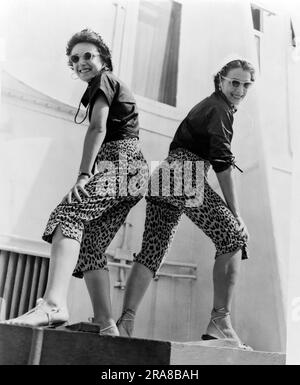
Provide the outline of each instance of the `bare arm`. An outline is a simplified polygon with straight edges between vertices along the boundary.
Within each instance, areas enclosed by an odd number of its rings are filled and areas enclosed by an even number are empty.
[[[82,158],[80,166],[80,171],[85,172],[90,174],[97,155],[103,141],[105,137],[106,131],[106,124],[108,115],[109,107],[107,103],[106,98],[101,94],[97,99],[94,105],[91,118],[90,124],[87,131],[84,142]]]
[[[91,174],[91,171],[95,161],[97,155],[102,143],[105,137],[106,131],[106,125],[109,109],[107,102],[104,96],[100,95],[97,99],[94,105],[91,118],[90,124],[86,133],[83,149],[82,158],[80,166],[80,172]],[[80,190],[85,196],[89,196],[88,192],[86,191],[84,187],[89,181],[89,177],[85,175],[79,175],[79,176],[75,184],[71,189],[68,194],[64,197],[63,202],[72,203],[72,194],[80,203],[82,199],[79,194]]]

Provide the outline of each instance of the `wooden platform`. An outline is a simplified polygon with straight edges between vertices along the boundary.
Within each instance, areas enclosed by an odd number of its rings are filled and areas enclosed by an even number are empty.
[[[84,325],[78,324],[72,328],[76,331],[66,328],[52,329],[6,325],[0,325],[0,365],[145,365],[149,366],[156,365],[285,365],[285,354],[279,353],[257,352],[244,351],[218,341],[184,342],[178,342],[149,340],[134,338],[130,339],[123,337],[99,336],[95,330],[83,331],[77,331]]]

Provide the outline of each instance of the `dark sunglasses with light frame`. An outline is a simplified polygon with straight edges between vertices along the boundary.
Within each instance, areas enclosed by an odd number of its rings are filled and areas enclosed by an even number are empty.
[[[99,56],[101,55],[98,53],[85,52],[85,53],[79,56],[78,54],[71,55],[69,59],[74,64],[78,63],[81,57],[86,61],[92,60],[94,57]]]
[[[241,84],[245,89],[249,89],[250,87],[253,83],[252,81],[245,81],[245,82],[238,80],[230,78],[223,76],[221,76],[221,77],[229,82],[233,88],[239,88]]]

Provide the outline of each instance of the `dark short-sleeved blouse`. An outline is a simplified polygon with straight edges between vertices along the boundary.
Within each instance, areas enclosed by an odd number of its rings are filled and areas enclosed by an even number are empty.
[[[82,103],[85,107],[89,106],[89,120],[91,116],[94,105],[97,98],[100,94],[104,95],[109,106],[109,112],[107,122],[107,126],[106,135],[103,143],[107,142],[129,138],[139,138],[139,130],[138,113],[135,99],[133,95],[126,85],[110,71],[105,69],[100,71],[100,73],[90,81],[86,90],[82,98]]]
[[[221,172],[227,169],[230,165],[234,165],[234,157],[231,151],[231,144],[233,133],[233,113],[236,111],[233,105],[230,104],[225,95],[221,92],[215,92],[193,107],[186,117],[181,123],[176,132],[170,146],[170,150],[180,147],[185,148],[198,155],[203,159],[210,161],[215,172]]]

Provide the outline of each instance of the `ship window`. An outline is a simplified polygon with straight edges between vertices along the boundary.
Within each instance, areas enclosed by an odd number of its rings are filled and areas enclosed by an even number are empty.
[[[156,1],[142,0],[139,4],[139,9],[134,58],[134,72],[132,88],[136,94],[173,106],[176,106],[178,68],[179,47],[181,16],[181,4],[174,1]]]

